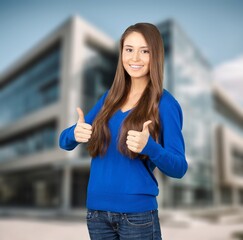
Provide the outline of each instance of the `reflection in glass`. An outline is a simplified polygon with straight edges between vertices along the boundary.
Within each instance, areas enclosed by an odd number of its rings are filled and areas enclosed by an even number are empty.
[[[44,125],[38,128],[30,130],[29,131],[19,135],[13,137],[13,138],[9,139],[5,139],[5,140],[0,142],[0,161],[8,160],[11,159],[28,155],[35,153],[55,147],[56,127],[55,121]]]
[[[48,52],[44,57],[42,57],[34,62],[20,73],[10,79],[7,82],[6,80],[4,85],[0,86],[0,112],[1,110],[0,127],[1,127],[26,115],[57,100],[59,95],[60,62],[60,50],[58,46]]]

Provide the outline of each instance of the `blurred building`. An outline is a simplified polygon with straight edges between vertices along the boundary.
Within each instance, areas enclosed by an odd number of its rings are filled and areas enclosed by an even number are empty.
[[[227,93],[223,87],[218,84],[214,84],[213,91],[215,113],[214,132],[214,143],[215,149],[214,156],[215,176],[214,174],[215,190],[214,189],[215,196],[216,205],[226,205],[239,206],[243,204],[243,110]]]
[[[59,135],[63,129],[74,124],[78,118],[76,107],[80,106],[86,114],[99,98],[112,85],[117,63],[117,47],[114,41],[86,22],[78,17],[72,17],[34,47],[0,76],[0,182],[0,207],[6,210],[14,207],[38,209],[51,209],[57,212],[68,211],[72,209],[85,207],[86,191],[89,175],[90,158],[83,144],[70,152],[59,149],[58,144]],[[213,146],[220,148],[222,131],[218,129],[219,135],[212,133],[216,132],[213,105],[215,101],[223,107],[229,105],[227,98],[220,96],[212,86],[211,67],[191,41],[177,24],[170,20],[157,25],[164,39],[165,53],[165,78],[164,87],[170,91],[178,100],[182,107],[184,119],[183,130],[189,167],[188,171],[184,178],[178,180],[166,177],[157,171],[160,188],[159,205],[166,208],[185,207],[212,206],[215,202],[220,203],[220,197],[230,190],[235,197],[234,190],[222,186],[220,178],[215,177],[216,161],[216,155]],[[233,109],[234,116],[240,116],[238,124],[234,121],[226,121],[242,130],[242,112]],[[234,162],[242,167],[242,154],[238,150],[233,153],[235,157]],[[236,186],[239,182],[235,180],[230,183]],[[226,119],[226,115],[219,113],[223,119]],[[232,140],[232,146],[237,143]],[[226,125],[222,120],[222,126]]]
[[[72,153],[59,149],[58,140],[60,132],[77,121],[76,106],[81,106],[85,113],[110,86],[114,77],[115,69],[117,63],[116,48],[114,41],[78,17],[73,17],[40,42],[1,75],[0,80],[0,114],[0,206],[5,207],[50,208],[64,211],[74,207],[84,206],[86,197],[86,187],[88,179],[90,159],[85,150],[84,146],[76,148]]]
[[[162,205],[170,207],[192,207],[212,205],[213,201],[213,177],[212,152],[211,145],[212,139],[211,135],[212,115],[212,84],[211,69],[210,65],[197,48],[177,23],[173,19],[157,25],[163,37],[165,50],[165,88],[169,90],[176,98],[179,102],[183,111],[183,133],[185,140],[186,152],[189,168],[184,178],[178,180],[170,178],[164,178],[163,184],[164,188],[162,194],[164,193],[163,201]]]

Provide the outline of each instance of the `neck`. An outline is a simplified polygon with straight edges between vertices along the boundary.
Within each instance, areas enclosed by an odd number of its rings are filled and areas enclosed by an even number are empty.
[[[148,79],[146,78],[147,79],[143,78],[144,79],[138,78],[132,78],[131,81],[131,85],[130,94],[133,94],[142,93],[145,89],[148,83]]]

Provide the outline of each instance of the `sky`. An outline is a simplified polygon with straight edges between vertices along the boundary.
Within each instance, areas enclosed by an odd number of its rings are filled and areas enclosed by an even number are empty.
[[[235,103],[242,108],[242,114],[243,112],[243,95],[242,97],[243,89],[243,56],[240,57],[230,61],[225,62],[221,64],[214,68],[212,73],[214,81],[217,83],[221,83],[220,84]]]
[[[212,67],[215,80],[221,82],[235,100],[243,106],[243,100],[242,96],[243,88],[243,26],[243,0],[170,0],[149,0],[131,1],[125,0],[121,1],[101,0],[103,1],[85,0],[0,0],[0,74],[7,70],[14,62],[18,60],[30,49],[56,28],[68,19],[71,15],[78,15],[115,40],[118,41],[123,31],[130,25],[139,22],[148,22],[156,24],[168,19],[172,19],[177,22],[182,29]]]
[[[170,18],[174,19],[178,23],[202,54],[212,66],[216,66],[232,59],[237,58],[243,55],[243,0],[205,0],[201,1],[189,0],[149,0],[131,1],[125,0],[121,1],[101,0],[103,1],[81,0],[0,0],[0,28],[1,32],[0,49],[0,73],[10,66],[34,45],[51,32],[69,17],[77,14],[115,40],[119,39],[121,34],[128,26],[137,22],[148,22],[156,24]]]

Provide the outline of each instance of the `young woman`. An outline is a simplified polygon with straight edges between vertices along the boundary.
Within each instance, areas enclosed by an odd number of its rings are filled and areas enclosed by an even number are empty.
[[[147,23],[138,23],[127,28],[120,39],[120,53],[115,78],[111,87],[99,100],[85,117],[80,108],[76,108],[80,118],[76,124],[64,130],[60,136],[60,147],[66,150],[73,150],[78,144],[88,142],[87,148],[92,158],[90,171],[90,175],[87,193],[87,224],[91,239],[122,239],[144,239],[161,239],[161,235],[156,198],[158,194],[158,184],[153,172],[156,167],[167,176],[180,179],[187,172],[187,164],[185,156],[185,149],[182,131],[182,111],[178,102],[167,90],[163,89],[163,76],[164,54],[163,43],[160,33],[154,25]]]

